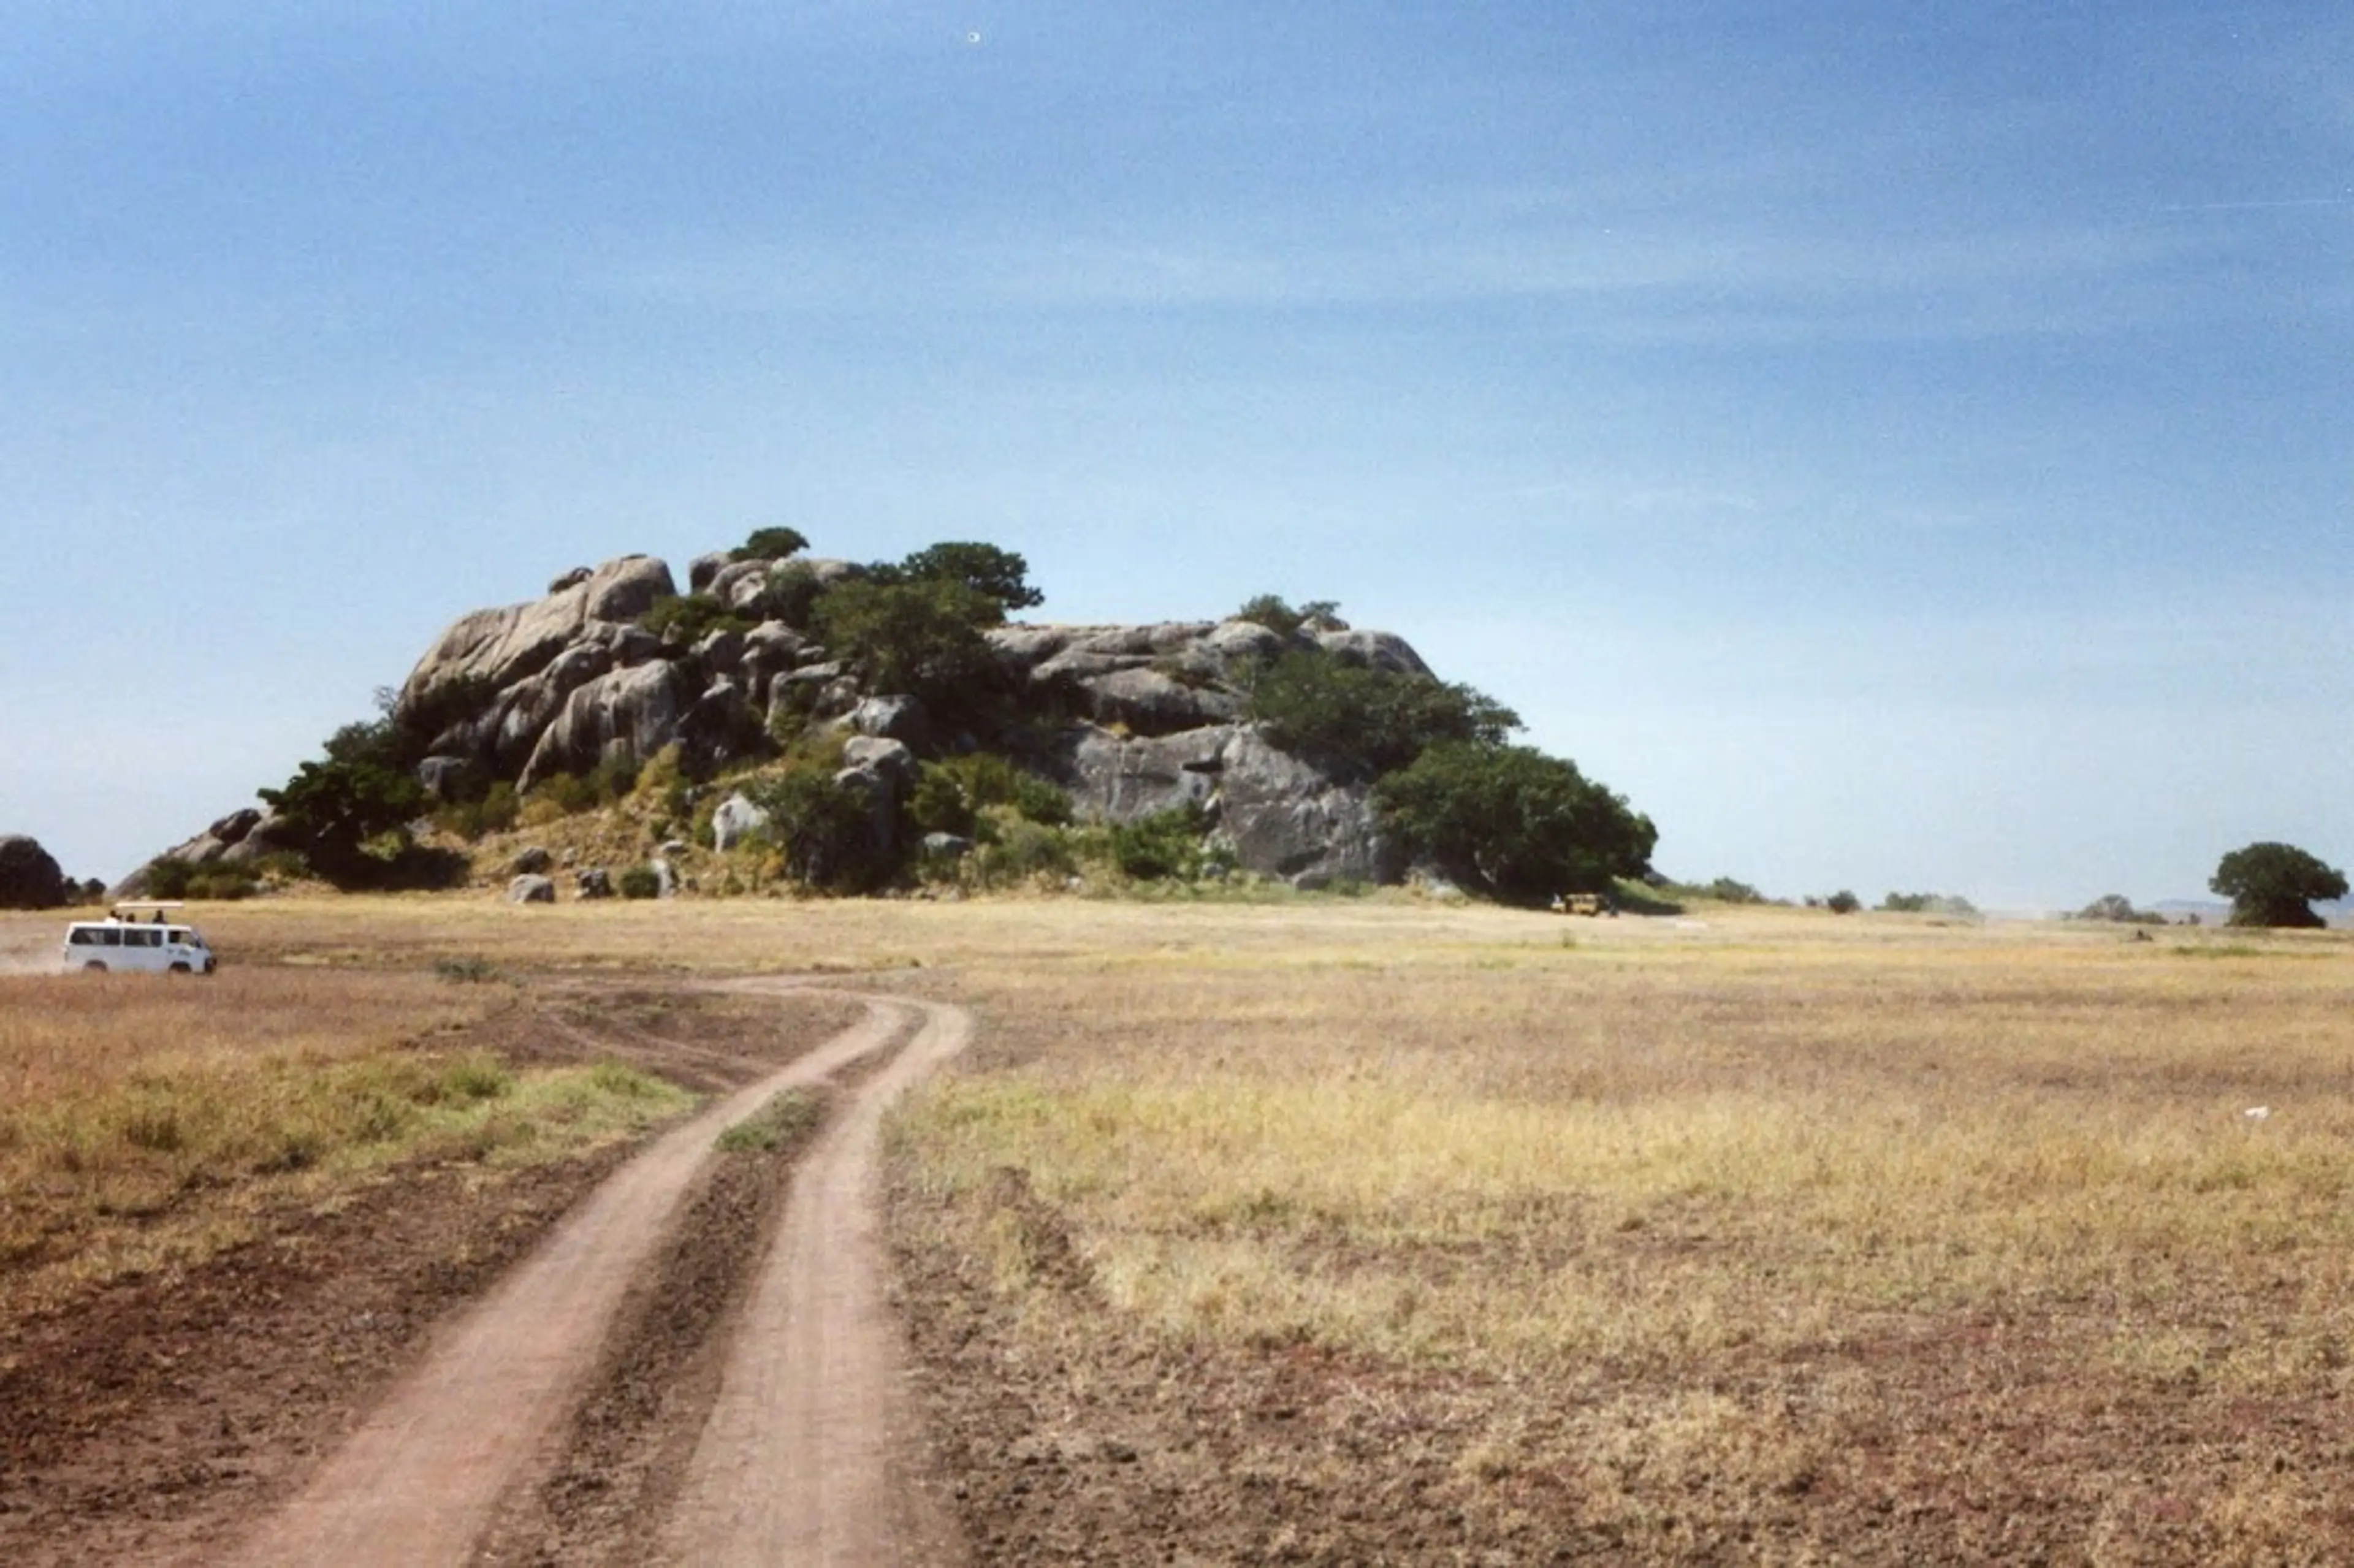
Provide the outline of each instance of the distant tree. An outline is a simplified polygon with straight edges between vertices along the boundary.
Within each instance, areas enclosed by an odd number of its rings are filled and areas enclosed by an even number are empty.
[[[2126,895],[2112,894],[2095,899],[2073,916],[2072,919],[2137,925],[2162,925],[2166,922],[2164,915],[2136,908]]]
[[[749,535],[745,544],[729,552],[732,561],[780,561],[806,550],[810,542],[797,530],[783,525],[758,529]]]
[[[2309,906],[2311,901],[2342,898],[2348,895],[2349,885],[2345,874],[2296,846],[2262,841],[2224,854],[2211,882],[2211,890],[2232,899],[2230,924],[2245,927],[2317,927],[2326,924]]]
[[[1430,747],[1405,768],[1380,779],[1373,795],[1384,829],[1396,835],[1412,853],[1435,861],[1453,877],[1507,901],[1534,904],[1564,891],[1607,891],[1616,878],[1644,875],[1658,835],[1652,823],[1604,787],[1586,779],[1573,763],[1525,747],[1453,742]]]
[[[1755,886],[1729,876],[1721,876],[1696,890],[1700,895],[1730,904],[1749,905],[1766,903],[1765,895]]]
[[[1965,896],[1927,893],[1900,893],[1892,891],[1885,895],[1879,908],[1885,912],[1910,913],[1926,913],[1965,917],[1976,916],[1978,912],[1973,903]]]
[[[1842,889],[1828,896],[1824,901],[1824,906],[1836,914],[1843,915],[1855,912],[1861,907],[1861,901],[1851,890]]]

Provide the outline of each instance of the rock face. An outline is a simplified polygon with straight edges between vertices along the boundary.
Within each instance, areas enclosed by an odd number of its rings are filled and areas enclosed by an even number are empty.
[[[930,711],[911,694],[864,688],[853,665],[801,628],[761,617],[793,597],[771,591],[786,570],[832,583],[864,569],[843,561],[737,562],[716,552],[693,561],[686,580],[738,616],[735,626],[659,635],[641,620],[678,586],[664,562],[638,555],[563,573],[540,599],[462,615],[435,640],[399,688],[401,710],[438,726],[417,773],[432,799],[462,799],[498,779],[527,789],[559,774],[584,775],[608,761],[637,765],[675,744],[692,774],[771,754],[770,726],[826,725],[845,738],[841,784],[872,806],[878,842],[890,848],[922,761],[977,747],[1002,750],[1066,787],[1081,817],[1123,823],[1188,801],[1200,807],[1246,869],[1301,883],[1394,880],[1404,870],[1379,835],[1366,792],[1274,747],[1248,723],[1247,671],[1290,650],[1310,650],[1396,673],[1429,673],[1403,638],[1322,622],[1287,634],[1241,619],[1116,625],[1009,624],[985,633],[1001,690],[991,715]],[[225,818],[171,853],[196,863],[255,859],[277,847],[267,815],[250,810]],[[762,825],[758,812],[740,797],[725,803],[712,822],[718,847],[728,849]],[[601,896],[610,880],[594,870],[577,876],[577,896]]]
[[[69,901],[69,889],[58,863],[35,840],[26,835],[0,835],[0,908],[47,909],[61,906]]]

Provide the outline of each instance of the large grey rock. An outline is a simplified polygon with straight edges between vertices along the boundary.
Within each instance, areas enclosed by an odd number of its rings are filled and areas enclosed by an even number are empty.
[[[1315,633],[1315,641],[1327,652],[1341,662],[1371,666],[1393,674],[1427,676],[1433,673],[1416,652],[1403,638],[1386,631],[1343,629]]]
[[[705,591],[718,572],[731,563],[732,556],[729,551],[717,551],[695,556],[688,564],[688,584],[690,592]]]
[[[903,792],[912,788],[918,773],[918,764],[910,747],[900,741],[887,737],[858,735],[844,742],[843,756],[846,768],[873,773],[889,779],[896,791]]]
[[[461,677],[482,677],[503,690],[542,671],[578,640],[590,621],[627,622],[643,613],[658,598],[676,591],[666,564],[652,557],[633,555],[606,564],[537,601],[470,612],[447,629],[414,668],[402,688],[401,701],[411,704],[434,688]]]
[[[1210,726],[1164,736],[1122,736],[1089,725],[1073,732],[1061,768],[1061,781],[1069,791],[1077,814],[1096,820],[1124,823],[1190,802],[1207,806],[1217,791],[1225,748],[1243,731],[1236,726]]]
[[[511,860],[511,870],[517,874],[535,874],[546,873],[553,863],[552,853],[545,846],[531,845],[522,849]]]
[[[712,821],[715,846],[721,852],[730,851],[769,825],[769,814],[738,792],[730,795],[716,809]]]
[[[1405,869],[1397,847],[1381,835],[1367,788],[1338,785],[1310,766],[1270,746],[1254,731],[1246,729],[1235,736],[1222,750],[1216,805],[1219,829],[1233,845],[1240,866],[1309,888],[1343,881],[1394,883]]]
[[[929,715],[920,700],[911,695],[888,695],[865,698],[851,710],[844,722],[856,735],[898,741],[912,750],[920,752],[929,747],[932,734]]]
[[[1135,733],[1149,736],[1166,735],[1240,719],[1244,705],[1240,696],[1216,686],[1187,684],[1152,668],[1131,668],[1113,672],[1080,683],[1089,715],[1099,726],[1123,726]]]
[[[0,908],[48,909],[66,905],[73,892],[58,863],[36,840],[27,835],[0,835]]]
[[[1230,620],[1220,623],[1204,636],[1201,646],[1223,662],[1248,659],[1274,659],[1291,645],[1286,639],[1268,628],[1255,621]]]
[[[554,904],[557,900],[557,887],[553,880],[544,874],[518,874],[510,881],[506,894],[507,901],[512,904]]]
[[[1248,726],[1223,724],[1161,736],[1122,737],[1091,726],[1076,732],[1064,758],[1063,779],[1079,815],[1123,823],[1191,802],[1204,808],[1245,869],[1310,887],[1342,880],[1389,882],[1403,869],[1394,850],[1379,832],[1368,789],[1336,784],[1315,768],[1270,746]]]
[[[610,871],[604,867],[589,867],[575,872],[576,897],[581,900],[597,900],[610,898],[614,895]]]
[[[462,789],[465,782],[473,773],[473,764],[467,758],[441,755],[424,758],[415,768],[415,777],[429,800],[438,802],[454,798]]]
[[[610,756],[642,763],[675,737],[691,694],[677,665],[663,662],[613,671],[576,690],[536,745],[518,784],[525,789],[557,773],[585,773]]]

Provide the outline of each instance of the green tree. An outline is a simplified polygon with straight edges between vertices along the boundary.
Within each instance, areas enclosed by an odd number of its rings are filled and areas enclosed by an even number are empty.
[[[878,842],[873,801],[838,782],[833,768],[821,756],[799,759],[780,772],[743,787],[746,797],[769,817],[762,833],[782,852],[789,874],[809,885],[844,892],[864,891],[884,884],[896,868]]]
[[[2279,842],[2259,842],[2222,855],[2210,885],[2211,890],[2232,899],[2230,924],[2245,927],[2316,927],[2326,924],[2310,907],[2310,901],[2343,898],[2349,890],[2345,874],[2298,847]]]
[[[995,603],[998,611],[990,623],[1002,620],[1005,613],[1043,604],[1044,593],[1028,584],[1026,560],[1020,555],[988,544],[970,542],[941,542],[912,554],[896,565],[870,567],[870,577],[885,584],[935,582],[957,584]]]
[[[1454,877],[1508,901],[1534,904],[1564,891],[1607,891],[1616,878],[1645,874],[1658,836],[1652,823],[1604,787],[1586,779],[1575,764],[1526,747],[1451,742],[1430,747],[1407,767],[1379,780],[1373,796],[1384,828],[1397,836],[1411,853],[1431,859]]]
[[[1304,625],[1313,622],[1340,626],[1337,600],[1311,600],[1296,608],[1278,594],[1259,594],[1242,604],[1232,618],[1258,624],[1288,640]]]
[[[808,549],[809,541],[797,530],[785,526],[758,528],[749,535],[745,544],[729,552],[731,561],[780,561]]]
[[[1521,725],[1516,713],[1467,685],[1443,683],[1428,675],[1398,673],[1368,665],[1341,662],[1320,651],[1304,648],[1286,652],[1257,672],[1248,682],[1249,712],[1274,745],[1348,779],[1372,779],[1408,766],[1431,747],[1451,744],[1495,747]]]
[[[855,665],[865,687],[872,692],[914,694],[943,712],[988,685],[997,669],[983,631],[1003,619],[999,601],[964,582],[941,577],[891,581],[865,578],[837,582],[817,599],[811,616],[817,634],[830,651]]]

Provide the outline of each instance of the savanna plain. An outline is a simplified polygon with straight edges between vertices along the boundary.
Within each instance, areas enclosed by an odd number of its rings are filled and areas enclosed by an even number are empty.
[[[977,1563],[2330,1563],[2353,1558],[2354,948],[2342,937],[1993,922],[1698,906],[1683,918],[1584,919],[1379,897],[1265,900],[695,901],[513,910],[482,895],[263,901],[196,912],[227,965],[215,980],[0,977],[0,1404],[9,1417],[0,1542],[26,1562],[169,1536],[178,1517],[258,1506],[287,1487],[420,1338],[647,1133],[705,1094],[838,1028],[845,1003],[753,1001],[702,984],[752,973],[961,1002],[979,1021],[971,1047],[900,1104],[887,1128],[886,1233],[928,1467]],[[272,1357],[310,1368],[237,1445],[191,1411],[212,1365],[260,1375]],[[540,1560],[629,1561],[628,1531],[574,1534],[555,1502]],[[0,948],[38,958],[58,922],[8,917]],[[189,1303],[259,1292],[286,1310],[190,1315]],[[370,1287],[403,1330],[340,1329]],[[107,1380],[100,1335],[143,1348]],[[790,1182],[790,1143],[758,1170]]]

